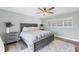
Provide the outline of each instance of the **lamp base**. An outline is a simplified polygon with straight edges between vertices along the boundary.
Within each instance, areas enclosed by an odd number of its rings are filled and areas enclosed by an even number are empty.
[[[10,33],[9,29],[10,30],[11,29],[7,28],[6,29],[6,33]]]

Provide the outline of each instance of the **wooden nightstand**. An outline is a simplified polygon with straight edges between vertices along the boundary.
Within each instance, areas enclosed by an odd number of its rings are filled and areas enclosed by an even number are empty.
[[[19,39],[20,41],[19,37],[19,33],[17,32],[12,32],[10,33],[6,33],[5,36],[5,42],[6,44],[18,41]]]

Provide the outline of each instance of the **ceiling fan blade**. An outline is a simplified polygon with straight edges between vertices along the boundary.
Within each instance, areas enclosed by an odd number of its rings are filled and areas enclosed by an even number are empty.
[[[55,12],[46,12],[52,14]]]
[[[52,7],[47,10],[51,10],[55,8],[56,7]]]
[[[44,16],[45,16],[45,13],[41,12],[37,12],[36,14],[40,14]]]
[[[38,12],[35,14],[44,14],[44,12]]]
[[[39,8],[38,7],[39,10],[44,11],[43,9]]]

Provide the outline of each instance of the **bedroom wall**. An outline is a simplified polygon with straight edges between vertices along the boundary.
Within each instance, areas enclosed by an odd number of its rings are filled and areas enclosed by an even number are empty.
[[[45,31],[46,30],[48,30],[52,32],[57,36],[61,36],[69,38],[78,39],[79,39],[79,11],[75,12],[59,15],[55,16],[48,17],[50,18],[41,19],[43,24],[44,24]],[[47,23],[48,20],[60,19],[61,18],[66,18],[67,17],[72,17],[73,19],[73,28],[50,28]]]
[[[20,23],[33,23],[40,24],[41,23],[40,19],[35,18],[25,15],[17,13],[4,10],[0,9],[0,34],[2,37],[5,33],[5,29],[6,29],[4,22],[8,22],[9,21],[13,23],[14,25],[14,26],[10,28],[10,32],[18,32],[20,29]]]

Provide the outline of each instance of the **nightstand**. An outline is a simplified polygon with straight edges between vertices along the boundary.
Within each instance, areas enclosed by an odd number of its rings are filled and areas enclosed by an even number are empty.
[[[19,33],[17,32],[12,32],[10,33],[6,33],[5,36],[5,42],[6,44],[18,41],[19,39],[20,41],[19,37]]]

